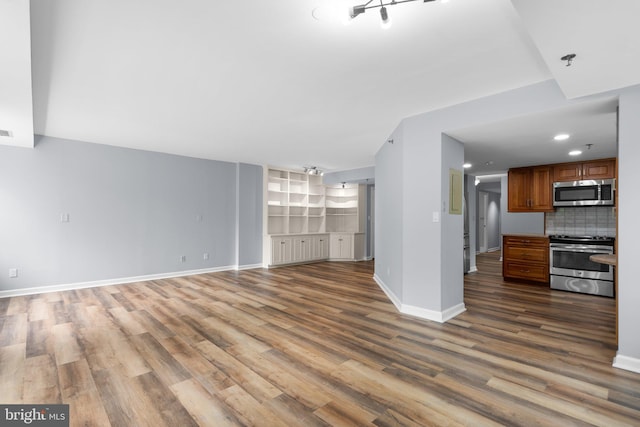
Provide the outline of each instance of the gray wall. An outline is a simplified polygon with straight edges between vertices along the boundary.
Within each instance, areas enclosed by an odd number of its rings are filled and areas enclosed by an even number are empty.
[[[238,259],[254,262],[255,253],[239,254],[237,244],[237,200],[238,164],[206,160],[38,136],[34,150],[0,146],[0,192],[2,203],[0,211],[0,290],[5,290],[78,283],[222,267],[235,266]],[[239,173],[244,192],[256,185],[255,193],[260,194],[263,185],[253,177],[256,168],[242,166]],[[249,226],[255,218],[243,217],[242,248],[249,248],[252,234],[257,248],[261,246],[261,236]],[[18,268],[18,278],[8,278],[9,268]],[[256,202],[253,207],[261,212],[261,203]],[[61,217],[68,214],[69,222],[61,222]],[[251,172],[251,178],[244,179],[245,170]],[[209,253],[209,260],[204,259],[204,252]]]
[[[475,176],[471,175],[465,175],[465,191],[467,195],[467,205],[469,220],[469,231],[470,259],[470,271],[472,272],[477,270],[476,256],[477,238],[477,232],[478,228],[477,221],[477,191],[475,191]]]
[[[403,207],[404,189],[402,176],[404,168],[403,151],[403,126],[402,122],[389,138],[394,140],[393,144],[385,143],[376,155],[376,189],[375,206],[376,218],[374,226],[375,232],[375,277],[380,282],[391,292],[395,303],[400,303],[403,299],[402,258]]]
[[[441,256],[455,259],[450,268],[460,271],[462,253],[454,245],[450,247],[442,243],[445,227],[448,233],[450,223],[432,222],[433,212],[442,212],[443,205],[442,190],[442,170],[449,167],[449,163],[444,164],[442,155],[443,133],[457,129],[564,106],[568,103],[554,81],[548,81],[404,119],[395,131],[401,132],[402,138],[393,136],[395,144],[385,143],[376,156],[376,275],[381,278],[388,288],[392,288],[402,303],[431,312],[443,313],[456,307],[444,305],[453,301],[442,296],[443,288],[451,295],[460,295],[463,287],[463,275],[453,281],[456,272],[442,272]],[[461,220],[454,235],[461,236],[463,232]],[[447,252],[441,253],[442,248],[446,248]]]
[[[634,265],[638,263],[638,242],[640,242],[640,227],[637,216],[640,211],[640,198],[638,194],[637,186],[640,181],[640,169],[637,163],[640,158],[640,85],[622,92],[619,99],[619,113],[618,202],[618,230],[617,237],[618,262],[617,273],[618,277],[619,343],[618,356],[615,362],[622,362],[622,358],[631,358],[637,372],[640,372],[640,341],[638,331],[640,323],[640,287],[638,283],[638,272]]]
[[[245,164],[240,163],[237,168],[238,182],[238,192],[237,196],[238,204],[238,260],[237,264],[240,266],[254,266],[261,265],[262,261],[262,232],[263,220],[262,216],[263,196],[262,180],[263,178],[263,169],[261,166]]]
[[[441,197],[443,201],[443,208],[441,212],[442,235],[440,252],[442,277],[442,287],[440,307],[448,308],[463,303],[463,286],[455,286],[463,281],[464,273],[461,260],[463,253],[463,214],[449,214],[449,202],[450,186],[449,177],[450,169],[454,169],[463,173],[464,153],[464,145],[459,141],[442,133],[441,146],[442,159],[441,182]],[[446,256],[456,252],[459,256]]]

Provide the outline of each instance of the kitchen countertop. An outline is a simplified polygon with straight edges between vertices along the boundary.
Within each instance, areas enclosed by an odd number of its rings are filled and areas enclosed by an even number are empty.
[[[617,265],[617,255],[595,254],[597,255],[591,255],[589,258],[591,261],[615,266]]]

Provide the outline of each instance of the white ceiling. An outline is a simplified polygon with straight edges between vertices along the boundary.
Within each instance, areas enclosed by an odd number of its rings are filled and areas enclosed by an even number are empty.
[[[445,132],[465,144],[465,160],[473,165],[465,172],[472,175],[483,175],[504,173],[511,167],[517,167],[614,157],[617,157],[617,116],[616,111],[618,103],[617,98],[605,98],[600,100],[585,102],[569,107],[549,111],[544,113],[514,118],[494,123]],[[554,136],[561,133],[570,134],[570,139],[563,141],[555,141]],[[583,151],[580,156],[572,157],[568,153],[574,150]]]
[[[327,18],[331,8],[344,9],[359,2],[344,0],[314,0],[218,2],[207,0],[31,0],[31,49],[32,87],[33,109],[31,118],[36,134],[213,159],[293,167],[313,164],[332,171],[373,165],[374,155],[402,118],[555,77],[568,98],[640,82],[637,50],[640,31],[631,20],[640,3],[633,0],[596,1],[506,0],[452,0],[446,3],[419,1],[387,7],[394,24],[389,30],[380,29],[378,10],[369,10],[346,26]],[[0,100],[0,130],[19,124],[16,115],[31,115],[27,108]],[[625,55],[624,68],[601,78],[609,54]],[[573,67],[564,67],[557,54],[575,48],[577,56]],[[25,57],[27,34],[15,33],[20,42],[7,46]],[[0,73],[0,93],[15,87],[14,76]],[[4,54],[0,68],[11,67],[18,61]],[[2,12],[23,0],[0,0]],[[580,79],[565,78],[569,70],[580,74]],[[472,144],[475,138],[460,134]],[[20,78],[27,74],[22,63]]]

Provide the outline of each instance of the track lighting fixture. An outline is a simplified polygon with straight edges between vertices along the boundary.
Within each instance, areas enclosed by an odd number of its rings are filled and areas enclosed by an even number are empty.
[[[396,5],[397,4],[418,1],[420,0],[391,0],[390,2],[384,3],[383,0],[380,0],[380,4],[371,4],[375,0],[370,0],[363,4],[354,6],[350,8],[350,15],[351,19],[352,19],[363,13],[368,9],[376,8],[380,8],[381,22],[383,28],[387,28],[391,25],[391,21],[389,16],[387,10],[386,6]],[[431,2],[436,0],[422,0],[422,2]]]
[[[312,175],[324,176],[324,172],[322,170],[315,166],[305,166],[303,169],[305,174]]]

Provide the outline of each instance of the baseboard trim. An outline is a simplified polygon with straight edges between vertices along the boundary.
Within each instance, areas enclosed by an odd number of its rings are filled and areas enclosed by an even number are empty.
[[[470,267],[469,273],[476,272],[478,271],[477,266],[474,266]]]
[[[57,285],[46,286],[7,290],[0,291],[0,298],[21,296],[80,289],[115,285],[132,283],[146,281],[172,278],[234,270],[243,270],[257,268],[262,268],[262,264],[238,266],[234,265],[203,269],[145,275],[103,280],[91,281]]]
[[[462,303],[457,305],[440,312],[441,311],[430,310],[419,307],[411,306],[403,304],[401,312],[410,315],[424,319],[434,321],[440,323],[444,323],[460,314],[466,310],[464,303]]]
[[[389,289],[381,278],[375,273],[373,277],[374,280],[392,302],[398,311],[402,312],[402,306],[401,302],[397,296]]]
[[[259,268],[263,268],[263,264],[261,263],[257,264],[252,264],[239,266],[235,269],[239,271],[244,270],[255,269]]]
[[[614,357],[612,366],[616,368],[622,369],[630,371],[637,373],[640,373],[640,359],[622,355],[618,354]]]
[[[430,310],[419,307],[403,304],[401,302],[393,292],[385,285],[383,280],[374,273],[373,279],[383,291],[391,301],[399,312],[416,317],[441,323],[444,323],[460,314],[466,310],[464,303],[460,303],[441,312],[439,311]]]

